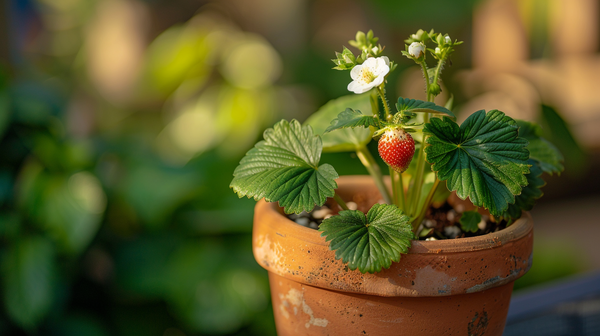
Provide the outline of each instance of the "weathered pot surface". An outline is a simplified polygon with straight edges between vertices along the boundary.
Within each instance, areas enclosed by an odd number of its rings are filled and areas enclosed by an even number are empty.
[[[533,238],[531,217],[527,214],[506,229],[478,237],[432,241],[414,241],[408,254],[402,256],[400,262],[392,264],[390,268],[375,274],[366,274],[349,270],[335,255],[318,231],[299,225],[283,216],[277,204],[261,201],[256,205],[253,235],[253,251],[257,262],[269,271],[274,312],[279,335],[331,335],[354,334],[383,335],[502,335],[514,280],[525,274],[531,266]],[[355,201],[364,212],[381,197],[369,176],[340,177],[338,193],[345,199]]]

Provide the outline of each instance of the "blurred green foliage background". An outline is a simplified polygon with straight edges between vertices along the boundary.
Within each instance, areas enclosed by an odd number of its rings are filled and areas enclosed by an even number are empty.
[[[328,100],[347,94],[348,73],[333,71],[330,59],[359,30],[373,29],[400,67],[390,78],[389,91],[401,94],[422,90],[410,84],[414,74],[405,69],[412,64],[400,58],[404,39],[419,28],[435,28],[467,43],[458,50],[445,77],[459,104],[471,98],[451,79],[458,70],[471,68],[471,39],[475,0],[414,2],[383,0],[372,1],[236,0],[219,1],[157,0],[11,0],[0,7],[0,261],[1,282],[0,335],[275,335],[266,272],[255,263],[250,249],[254,200],[239,199],[228,187],[234,169],[245,152],[259,139],[263,130],[280,118],[304,120]],[[342,174],[366,174],[352,154],[327,154],[323,160],[334,164]]]

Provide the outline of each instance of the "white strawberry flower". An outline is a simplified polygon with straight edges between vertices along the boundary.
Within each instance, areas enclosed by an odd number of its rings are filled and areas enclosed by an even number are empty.
[[[419,42],[414,42],[408,47],[408,51],[410,55],[416,58],[418,58],[423,54],[425,50],[425,46],[423,43]]]
[[[350,74],[353,81],[347,86],[348,90],[358,94],[366,92],[382,84],[386,76],[390,70],[388,57],[382,56],[383,57],[372,58],[374,57],[368,58],[361,64],[356,66],[352,69]]]

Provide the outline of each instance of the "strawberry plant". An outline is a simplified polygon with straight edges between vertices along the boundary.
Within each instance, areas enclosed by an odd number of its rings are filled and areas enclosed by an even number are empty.
[[[299,214],[324,205],[328,198],[333,198],[342,210],[336,215],[324,218],[318,227],[338,259],[342,259],[350,269],[374,273],[398,261],[411,245],[411,240],[430,235],[431,229],[426,227],[426,216],[435,199],[446,199],[453,191],[462,200],[469,199],[476,209],[457,214],[459,227],[452,230],[471,234],[479,231],[484,218],[496,224],[509,225],[533,206],[535,200],[542,196],[542,173],[559,173],[563,170],[561,153],[541,136],[541,128],[534,123],[516,120],[497,110],[475,112],[459,125],[451,110],[452,99],[444,106],[435,105],[434,98],[441,93],[441,74],[456,46],[462,44],[445,34],[419,30],[407,39],[403,55],[417,64],[423,72],[427,101],[399,97],[393,111],[386,96],[386,78],[397,66],[382,54],[384,50],[372,32],[359,32],[350,45],[360,50],[357,56],[345,47],[333,61],[337,70],[349,70],[351,79],[347,89],[356,95],[338,98],[325,105],[304,123],[283,120],[264,132],[264,139],[246,154],[235,171],[231,186],[238,195],[278,202],[286,214]],[[338,174],[332,165],[319,163],[322,151],[331,152],[353,151],[371,174],[383,200],[365,213],[349,208],[336,191]],[[365,147],[373,138],[378,141],[379,154],[389,168],[391,193],[376,160]],[[427,57],[433,57],[435,65],[430,68]]]

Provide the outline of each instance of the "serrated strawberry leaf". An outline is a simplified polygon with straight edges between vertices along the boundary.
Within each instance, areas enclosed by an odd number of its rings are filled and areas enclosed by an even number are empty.
[[[295,119],[290,122],[283,120],[264,132],[264,140],[256,144],[244,157],[234,172],[234,178],[230,185],[239,197],[246,196],[258,200],[263,198],[270,202],[279,202],[286,213],[299,213],[303,211],[311,211],[315,205],[323,205],[328,197],[333,197],[337,185],[335,181],[338,175],[334,168],[328,164],[319,165],[322,148],[322,143],[319,136],[314,135],[310,126],[302,126]]]
[[[454,114],[448,109],[444,107],[437,105],[432,102],[427,102],[419,100],[399,97],[396,105],[398,112],[411,113],[421,112],[422,113],[429,113],[444,114],[453,118],[455,118]]]
[[[478,229],[478,225],[481,221],[481,215],[479,212],[475,211],[466,211],[464,212],[463,212],[460,219],[459,220],[461,227],[464,232],[476,232]]]
[[[359,110],[355,110],[348,108],[339,114],[336,119],[332,120],[329,127],[325,130],[325,134],[326,133],[333,131],[337,129],[346,128],[364,127],[366,128],[371,127],[380,128],[380,121],[378,117],[371,115],[365,115]]]
[[[434,118],[425,126],[424,130],[429,136],[426,141],[428,145],[425,149],[427,162],[433,165],[433,170],[437,173],[440,180],[446,180],[449,190],[455,191],[461,199],[469,198],[474,205],[486,207],[494,216],[500,216],[515,199],[515,195],[520,194],[523,186],[527,185],[527,180],[525,174],[529,174],[527,140],[518,137],[518,127],[515,121],[500,111],[494,110],[487,112],[481,110],[469,116],[461,126],[446,116],[442,119]]]
[[[523,211],[528,211],[532,209],[536,200],[542,197],[543,193],[540,188],[544,186],[545,182],[541,177],[543,170],[540,164],[535,160],[531,159],[527,161],[531,165],[530,169],[530,173],[526,175],[528,185],[523,188],[521,194],[515,197],[515,203],[508,206],[507,210],[503,213],[501,217],[508,220],[516,219],[521,217]]]
[[[323,221],[319,228],[326,240],[330,242],[329,248],[335,251],[336,259],[342,259],[343,263],[348,263],[348,268],[352,270],[358,269],[363,273],[374,273],[391,266],[392,261],[399,262],[401,253],[407,253],[413,235],[409,217],[394,205],[380,204],[375,204],[366,215],[360,211],[356,210],[341,211],[338,216],[333,216]]]
[[[336,119],[340,113],[348,108],[363,111],[363,116],[372,116],[371,99],[370,94],[362,94],[358,95],[350,95],[341,97],[330,101],[309,117],[304,125],[311,125],[315,133],[321,136],[323,144],[323,152],[336,152],[355,151],[359,148],[366,146],[372,140],[372,130],[368,128],[347,128],[339,129],[326,133],[325,132],[332,120]]]
[[[542,170],[547,173],[552,174],[556,173],[560,174],[564,169],[563,162],[564,158],[558,149],[551,143],[542,137],[542,130],[540,126],[534,123],[521,120],[516,120],[517,124],[519,127],[519,137],[526,139],[530,143],[527,147],[530,153],[530,158],[538,162]]]

